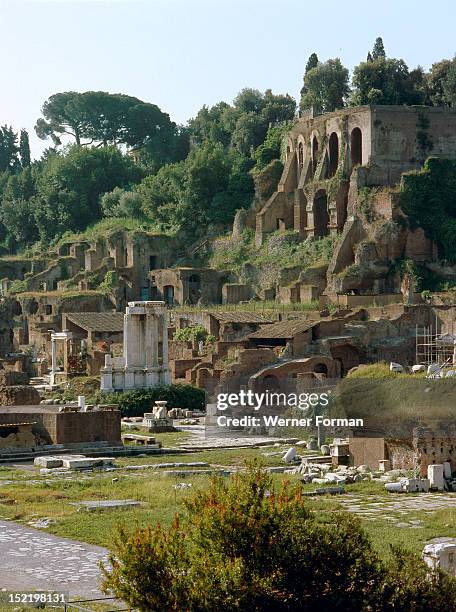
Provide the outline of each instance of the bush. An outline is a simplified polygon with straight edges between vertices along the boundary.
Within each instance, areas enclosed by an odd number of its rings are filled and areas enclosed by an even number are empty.
[[[173,340],[177,342],[197,342],[201,341],[211,343],[215,340],[214,336],[208,333],[204,326],[200,325],[194,325],[179,329],[174,333]]]
[[[390,569],[379,560],[358,519],[344,512],[333,512],[327,515],[313,512],[303,495],[300,484],[283,483],[276,491],[271,476],[254,465],[247,472],[234,475],[228,480],[214,478],[207,491],[199,491],[186,501],[184,511],[167,530],[158,525],[130,533],[121,528],[117,535],[110,561],[112,569],[104,567],[104,588],[138,610],[156,610],[201,612],[222,609],[229,611],[293,611],[318,609],[339,611],[384,610],[454,610],[456,580],[440,571],[431,572],[418,557],[397,550]]]
[[[141,416],[146,412],[151,411],[154,401],[168,401],[168,408],[178,407],[191,410],[200,410],[205,408],[205,395],[204,391],[191,385],[175,384],[176,385],[161,386],[149,389],[131,391],[127,391],[119,393],[104,393],[100,391],[95,398],[95,403],[109,403],[118,404],[122,415],[130,417],[137,416]]]

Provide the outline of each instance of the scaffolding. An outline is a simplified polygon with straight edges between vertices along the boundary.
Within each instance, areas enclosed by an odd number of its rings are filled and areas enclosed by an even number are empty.
[[[456,366],[456,336],[454,332],[454,324],[452,321],[451,331],[443,332],[441,323],[436,316],[434,324],[428,326],[420,327],[416,324],[416,349],[415,364],[428,367],[435,364],[442,368],[452,367]]]

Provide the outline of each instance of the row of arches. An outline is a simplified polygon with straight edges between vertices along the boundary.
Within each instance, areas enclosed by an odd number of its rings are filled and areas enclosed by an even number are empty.
[[[327,150],[328,154],[328,167],[327,178],[333,177],[337,170],[339,163],[339,152],[340,148],[339,137],[336,132],[332,132],[329,137]],[[360,127],[354,127],[350,134],[350,158],[352,167],[363,164],[362,147],[362,133]],[[315,133],[312,138],[311,149],[311,171],[313,176],[316,170],[318,161],[319,143]],[[304,163],[304,145],[303,141],[298,141],[297,154],[299,168],[302,170]],[[291,148],[287,147],[287,153],[291,152]]]

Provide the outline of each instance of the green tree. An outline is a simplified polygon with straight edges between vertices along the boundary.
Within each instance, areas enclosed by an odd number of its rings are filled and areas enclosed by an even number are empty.
[[[0,127],[0,172],[8,170],[14,170],[19,166],[17,139],[17,135],[11,127],[5,125]]]
[[[142,216],[142,200],[141,196],[138,192],[126,190],[116,186],[113,191],[105,193],[101,196],[101,208],[104,216],[111,217],[133,217],[138,218]]]
[[[375,60],[381,58],[385,59],[386,58],[386,54],[383,41],[381,37],[377,37],[374,44],[372,51],[372,55],[371,53],[372,60]]]
[[[142,172],[129,158],[113,147],[91,148],[79,148],[73,145],[65,155],[51,155],[37,178],[37,202],[35,217],[41,238],[47,241],[67,231],[80,231],[101,218],[100,198],[103,193],[111,191],[117,186],[125,187],[142,179]]]
[[[443,88],[443,97],[444,101],[447,105],[452,107],[456,107],[456,58],[452,60],[452,61],[449,67],[447,77],[444,83]]]
[[[256,173],[262,169],[273,160],[280,160],[282,156],[282,151],[283,141],[285,136],[291,127],[290,122],[275,126],[270,126],[263,142],[255,151],[253,155],[255,162],[255,166],[252,172]]]
[[[317,113],[330,112],[343,107],[346,99],[349,93],[349,70],[343,66],[339,58],[335,58],[319,64],[307,72],[304,78],[303,94],[301,98],[300,107],[302,111],[313,107]]]
[[[30,150],[29,137],[28,132],[24,129],[20,130],[19,149],[19,156],[22,168],[30,167],[31,162],[31,155]]]
[[[353,90],[351,105],[376,104],[409,105],[422,103],[424,99],[424,71],[419,67],[410,72],[407,66],[403,60],[379,56],[371,61],[363,62],[354,68],[352,82]]]
[[[73,92],[65,92],[52,95],[42,107],[43,118],[38,119],[35,128],[37,135],[44,140],[51,137],[55,145],[60,145],[62,135],[73,137],[77,146],[93,144],[100,146],[124,144],[132,148],[144,150],[148,161],[156,167],[169,161],[173,161],[186,152],[184,132],[171,121],[168,114],[164,113],[154,104],[145,103],[138,98],[122,94],[112,94],[101,91],[88,91],[83,93]]]
[[[454,609],[456,580],[447,573],[430,571],[419,558],[396,550],[396,561],[381,562],[357,519],[345,512],[320,513],[312,511],[299,483],[282,482],[281,486],[275,488],[271,476],[258,468],[251,467],[246,473],[238,473],[228,479],[214,478],[207,490],[198,490],[184,502],[184,512],[177,516],[169,529],[149,526],[131,533],[121,528],[116,538],[109,568],[104,567],[104,588],[138,610],[155,610],[208,612],[222,608],[228,611],[258,611],[295,612],[314,609],[344,611],[351,610],[412,610],[423,612],[431,609],[441,612]]]
[[[85,125],[86,117],[84,112],[78,103],[81,94],[71,91],[51,95],[42,108],[43,118],[38,119],[35,126],[35,130],[38,137],[44,140],[50,137],[55,145],[60,145],[62,135],[73,137],[77,146],[82,145],[82,139],[85,134]]]
[[[305,74],[306,74],[312,69],[317,67],[319,63],[318,57],[316,53],[314,52],[309,56],[305,69]]]
[[[36,194],[35,181],[30,167],[27,167],[21,171],[13,174],[9,174],[7,179],[3,186],[0,201],[0,221],[3,226],[3,238],[7,245],[10,251],[15,252],[19,248],[24,247],[34,242],[38,239],[38,232],[35,221],[34,212],[36,203],[35,198]]]

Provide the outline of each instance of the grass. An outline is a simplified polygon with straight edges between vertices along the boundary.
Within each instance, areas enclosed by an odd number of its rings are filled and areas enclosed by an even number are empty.
[[[99,472],[53,476],[40,476],[37,471],[0,466],[0,518],[13,520],[25,524],[32,520],[47,517],[55,521],[45,530],[53,534],[103,546],[110,547],[117,526],[121,524],[133,529],[158,522],[169,525],[175,513],[182,509],[185,498],[196,490],[206,488],[210,480],[206,474],[189,476],[162,474],[154,470]],[[359,515],[362,525],[372,540],[374,547],[384,559],[390,554],[391,545],[400,545],[419,554],[427,541],[435,537],[443,536],[456,537],[456,509],[419,510],[415,508],[397,508],[386,503],[410,499],[410,495],[393,495],[386,492],[382,482],[364,481],[346,486],[347,496],[323,496],[307,500],[311,509],[319,513],[330,514],[355,500],[364,511],[369,511],[372,503],[385,504],[374,517]],[[212,465],[240,468],[248,461],[259,458],[265,466],[283,465],[280,455],[287,446],[271,447],[204,450],[194,453],[140,457],[124,457],[116,459],[118,467],[144,464],[154,466],[158,463],[203,461]],[[141,507],[88,512],[80,511],[69,503],[85,500],[105,500],[110,499],[135,499],[142,503]],[[189,438],[188,432],[172,432],[156,435],[165,446],[173,446]],[[396,525],[390,520],[391,516],[402,522],[420,519],[421,525],[417,528]],[[299,480],[299,476],[279,474],[272,474],[273,480],[278,485],[282,479]],[[303,491],[313,491],[317,486],[313,484],[303,484]],[[174,487],[182,481],[192,486],[180,490]],[[279,455],[265,455],[276,451]]]
[[[20,482],[2,486],[2,499],[8,498],[15,501],[13,505],[0,504],[0,516],[26,524],[33,519],[49,517],[56,521],[46,531],[61,536],[109,547],[118,525],[122,524],[131,529],[158,522],[169,525],[175,513],[181,510],[185,498],[194,491],[206,487],[209,481],[208,476],[194,476],[188,477],[164,475],[158,477],[147,472],[129,473],[115,472],[118,482],[112,482],[112,473],[102,473],[91,476],[81,475],[78,481],[57,479],[51,482],[42,482],[25,486]],[[402,511],[387,509],[370,520],[360,514],[360,520],[380,555],[385,558],[390,554],[391,545],[400,545],[419,554],[427,541],[435,537],[443,536],[456,537],[456,509],[440,509],[426,513],[413,509]],[[215,464],[241,466],[246,458],[260,455],[259,449],[240,449],[236,451],[210,451],[179,457],[166,457],[167,461],[209,461]],[[393,497],[385,492],[381,483],[363,482],[346,486],[347,493],[354,494],[367,509],[373,501],[399,501],[406,496]],[[70,502],[103,499],[135,499],[143,503],[140,508],[116,509],[105,511],[79,512]],[[309,498],[309,505],[315,512],[327,514],[342,509],[347,498],[325,496],[317,498]],[[385,517],[394,513],[400,521],[420,520],[423,524],[418,528],[396,526]],[[284,478],[295,480],[299,477],[277,474],[272,477],[277,484]],[[183,481],[192,486],[188,489],[176,489],[175,485]],[[267,464],[282,464],[279,458],[266,458]],[[303,485],[303,491],[315,490],[315,484]],[[127,465],[131,461],[124,459],[118,462]],[[160,460],[154,457],[149,459],[151,464]]]
[[[186,312],[229,311],[263,312],[267,311],[272,312],[315,311],[317,315],[319,311],[319,302],[315,301],[296,303],[282,304],[278,302],[265,300],[266,301],[255,301],[233,304],[216,304],[200,306],[201,305],[192,305],[174,306],[172,310],[181,314]]]
[[[66,232],[59,240],[56,246],[60,246],[70,242],[89,241],[94,241],[101,237],[105,237],[106,235],[120,231],[127,231],[142,230],[151,233],[164,233],[156,231],[155,227],[147,224],[141,219],[130,217],[112,217],[106,218],[86,228],[83,232],[77,233]]]
[[[240,274],[247,263],[259,268],[272,268],[276,270],[295,267],[308,268],[314,265],[329,263],[333,252],[337,237],[331,236],[316,240],[299,240],[296,232],[291,231],[271,233],[259,248],[255,243],[253,230],[247,230],[238,238],[233,238],[229,235],[215,239],[212,246],[212,253],[209,261],[210,267],[220,270],[231,270]]]

